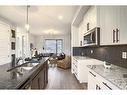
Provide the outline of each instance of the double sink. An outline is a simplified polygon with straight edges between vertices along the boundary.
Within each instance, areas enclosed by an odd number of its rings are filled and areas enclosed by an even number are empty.
[[[40,63],[29,63],[25,65],[24,65],[20,67],[19,67],[17,71],[21,74],[25,73],[23,72],[28,72],[29,71],[34,67]]]
[[[18,65],[7,70],[7,72],[14,71],[14,72],[20,74],[18,75],[22,75],[27,72],[28,72],[34,67],[40,63],[38,62],[34,63],[36,62],[26,61],[25,63]]]

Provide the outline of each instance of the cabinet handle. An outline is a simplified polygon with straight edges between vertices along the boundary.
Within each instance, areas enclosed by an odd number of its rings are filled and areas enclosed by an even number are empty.
[[[89,71],[95,78],[96,76],[96,75]]]
[[[73,60],[77,62],[77,60],[75,59]]]
[[[113,43],[115,43],[115,30],[113,30]]]
[[[76,64],[75,67],[77,68]]]
[[[103,84],[111,90],[113,89],[106,84],[108,83],[103,82],[102,81]]]
[[[118,39],[119,34],[119,30],[120,29],[116,28],[116,41],[118,44],[119,41],[119,37]]]
[[[96,90],[101,90],[101,89],[97,84],[96,86]]]

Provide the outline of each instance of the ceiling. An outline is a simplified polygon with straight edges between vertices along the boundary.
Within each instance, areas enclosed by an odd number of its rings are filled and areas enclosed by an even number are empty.
[[[58,35],[68,34],[70,29],[70,25],[77,10],[79,6],[30,6],[29,11],[29,19],[30,29],[30,33],[37,35],[45,35],[53,31],[54,31],[53,33]],[[3,17],[18,26],[23,26],[24,28],[26,21],[26,6],[0,6],[0,16]]]

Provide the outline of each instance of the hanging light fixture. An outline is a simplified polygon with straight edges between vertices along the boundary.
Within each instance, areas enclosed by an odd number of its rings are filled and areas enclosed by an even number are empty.
[[[29,32],[30,27],[29,22],[29,10],[30,6],[28,4],[27,6],[27,11],[26,18],[26,22],[25,27],[28,32]]]

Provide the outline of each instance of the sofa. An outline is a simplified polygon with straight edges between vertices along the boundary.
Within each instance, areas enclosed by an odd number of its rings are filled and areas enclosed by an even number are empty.
[[[62,69],[67,69],[71,67],[71,57],[66,55],[64,59],[60,60],[57,60],[57,67],[64,68]]]

